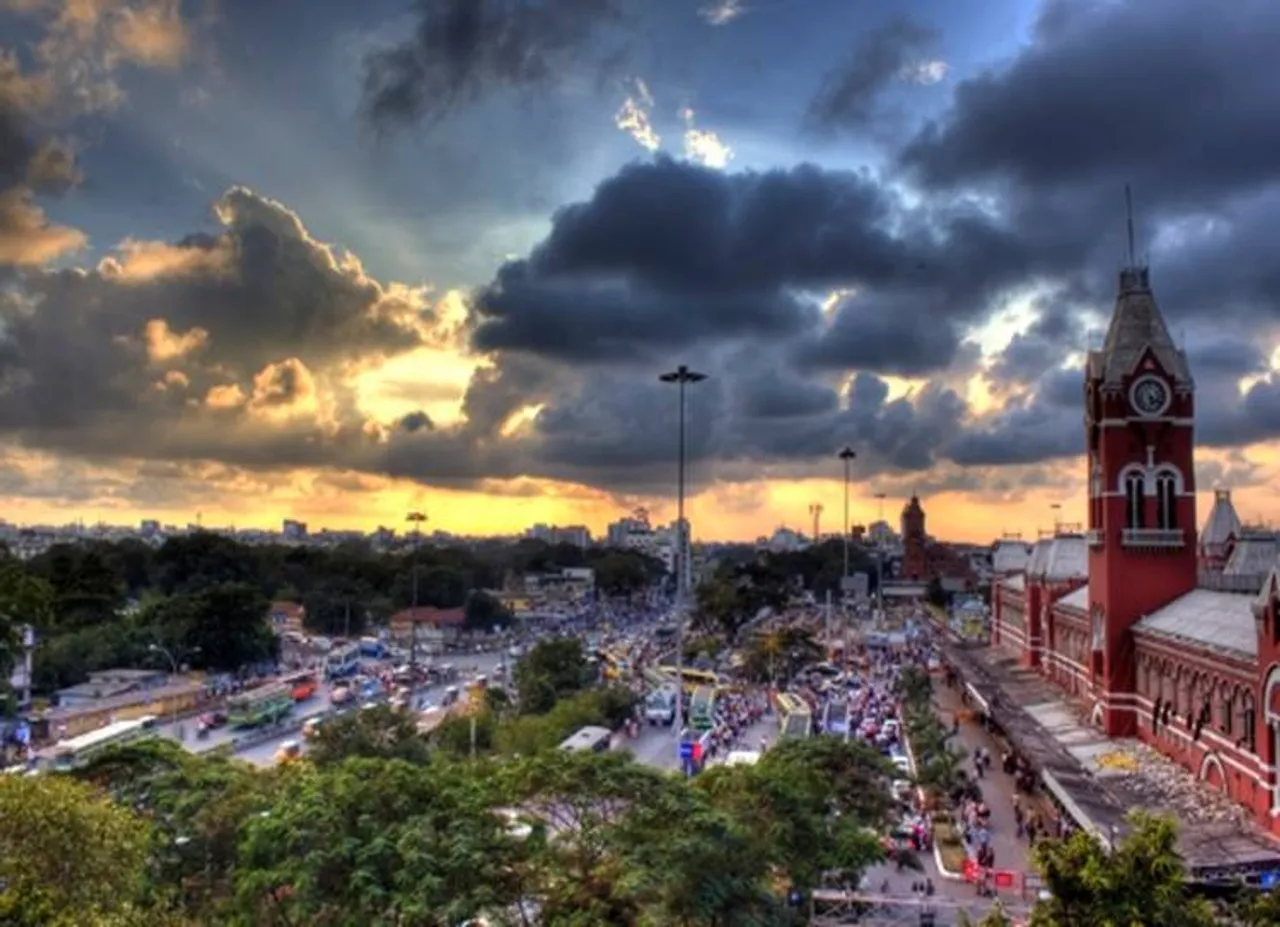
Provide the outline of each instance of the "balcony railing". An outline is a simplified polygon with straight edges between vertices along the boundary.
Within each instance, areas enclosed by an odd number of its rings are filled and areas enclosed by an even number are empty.
[[[1181,529],[1127,528],[1122,530],[1121,540],[1124,547],[1178,549],[1185,546],[1185,531]]]
[[[1090,529],[1085,532],[1085,536],[1087,543],[1090,547],[1099,547],[1103,545],[1105,541],[1105,532],[1100,529]]]

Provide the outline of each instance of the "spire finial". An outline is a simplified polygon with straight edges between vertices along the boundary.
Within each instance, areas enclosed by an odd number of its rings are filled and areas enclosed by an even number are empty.
[[[1135,248],[1135,240],[1132,203],[1131,188],[1127,182],[1125,185],[1125,195],[1127,230],[1128,260],[1128,267],[1136,267]]]

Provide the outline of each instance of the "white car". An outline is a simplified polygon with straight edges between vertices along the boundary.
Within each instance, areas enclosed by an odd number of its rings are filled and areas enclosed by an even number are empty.
[[[911,764],[909,758],[904,755],[899,755],[892,758],[893,765],[904,775],[911,775]]]

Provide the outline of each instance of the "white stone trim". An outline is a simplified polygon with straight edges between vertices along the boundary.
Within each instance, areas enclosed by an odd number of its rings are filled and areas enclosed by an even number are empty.
[[[1197,777],[1202,781],[1208,781],[1207,772],[1211,766],[1216,766],[1218,773],[1221,778],[1224,790],[1228,787],[1229,781],[1221,758],[1216,751],[1207,751],[1203,757],[1200,766]]]

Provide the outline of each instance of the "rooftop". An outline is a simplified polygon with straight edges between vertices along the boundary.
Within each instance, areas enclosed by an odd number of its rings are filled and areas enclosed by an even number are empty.
[[[972,647],[949,642],[943,648],[947,659],[988,705],[992,716],[1008,735],[1015,747],[1057,786],[1103,837],[1126,832],[1125,816],[1130,809],[1141,808],[1172,815],[1180,821],[1179,848],[1189,868],[1201,878],[1216,872],[1244,869],[1274,869],[1280,862],[1280,845],[1254,828],[1233,804],[1188,773],[1133,739],[1112,740],[1084,720],[1084,711],[1066,701],[1061,692],[1033,671],[1019,666],[1016,658],[994,647]]]
[[[1252,661],[1257,659],[1257,633],[1252,607],[1253,595],[1196,588],[1140,620],[1135,626],[1135,631],[1148,632],[1167,639],[1209,649]]]
[[[1242,526],[1231,499],[1231,491],[1218,489],[1214,493],[1214,504],[1200,534],[1199,542],[1202,550],[1207,554],[1220,555],[1232,539],[1239,536]]]

